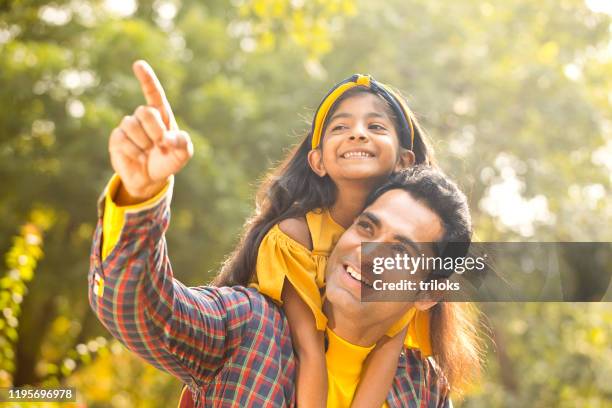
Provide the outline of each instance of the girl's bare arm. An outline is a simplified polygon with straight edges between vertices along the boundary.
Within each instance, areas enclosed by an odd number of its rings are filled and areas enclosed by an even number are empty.
[[[297,407],[325,407],[327,402],[327,372],[324,345],[324,336],[322,331],[317,330],[314,315],[308,306],[301,298],[291,283],[286,279],[282,293],[283,306],[289,323],[294,349],[297,355],[299,364],[296,387],[297,393]]]

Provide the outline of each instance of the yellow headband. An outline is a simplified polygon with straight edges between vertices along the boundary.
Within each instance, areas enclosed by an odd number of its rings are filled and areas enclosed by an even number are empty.
[[[376,81],[369,75],[364,75],[356,74],[334,86],[324,98],[315,113],[312,130],[312,149],[316,149],[320,143],[322,136],[323,126],[330,109],[340,96],[350,89],[359,86],[364,86],[371,89],[384,98],[389,103],[403,125],[402,129],[398,129],[401,144],[411,150],[412,150],[414,139],[414,130],[412,121],[409,114],[409,111],[403,100],[389,87]],[[409,140],[411,142],[406,146],[405,140]],[[405,138],[401,138],[403,133],[407,133]]]

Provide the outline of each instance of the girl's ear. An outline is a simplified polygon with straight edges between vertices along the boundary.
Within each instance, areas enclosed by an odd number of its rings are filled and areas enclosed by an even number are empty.
[[[399,158],[395,168],[395,171],[412,166],[415,162],[415,157],[414,153],[410,150],[400,147]]]
[[[310,151],[307,156],[309,165],[314,172],[320,177],[324,177],[327,173],[323,164],[321,150],[322,149],[318,148]]]

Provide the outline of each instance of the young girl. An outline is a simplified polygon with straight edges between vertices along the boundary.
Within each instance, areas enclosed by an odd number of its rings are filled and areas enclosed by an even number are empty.
[[[329,403],[324,338],[327,320],[322,311],[322,294],[324,287],[324,272],[327,258],[338,238],[362,210],[368,194],[387,179],[393,171],[415,164],[432,164],[432,154],[423,132],[401,97],[390,88],[368,76],[354,75],[333,87],[316,110],[311,132],[262,186],[257,196],[256,215],[246,223],[246,232],[237,250],[230,257],[213,283],[217,285],[251,285],[283,305],[290,327],[294,346],[299,363],[297,381],[297,403],[299,407],[321,407]],[[428,313],[412,310],[389,331],[388,337],[379,341],[367,361],[351,406],[382,406],[390,388],[402,346],[418,347],[424,355],[431,355]]]

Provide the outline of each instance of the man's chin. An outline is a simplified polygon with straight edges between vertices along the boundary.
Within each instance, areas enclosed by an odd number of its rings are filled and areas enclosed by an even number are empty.
[[[361,302],[360,292],[356,293],[348,288],[336,285],[329,287],[329,284],[326,290],[326,300],[335,308],[340,308],[347,312],[361,312],[364,305]]]

